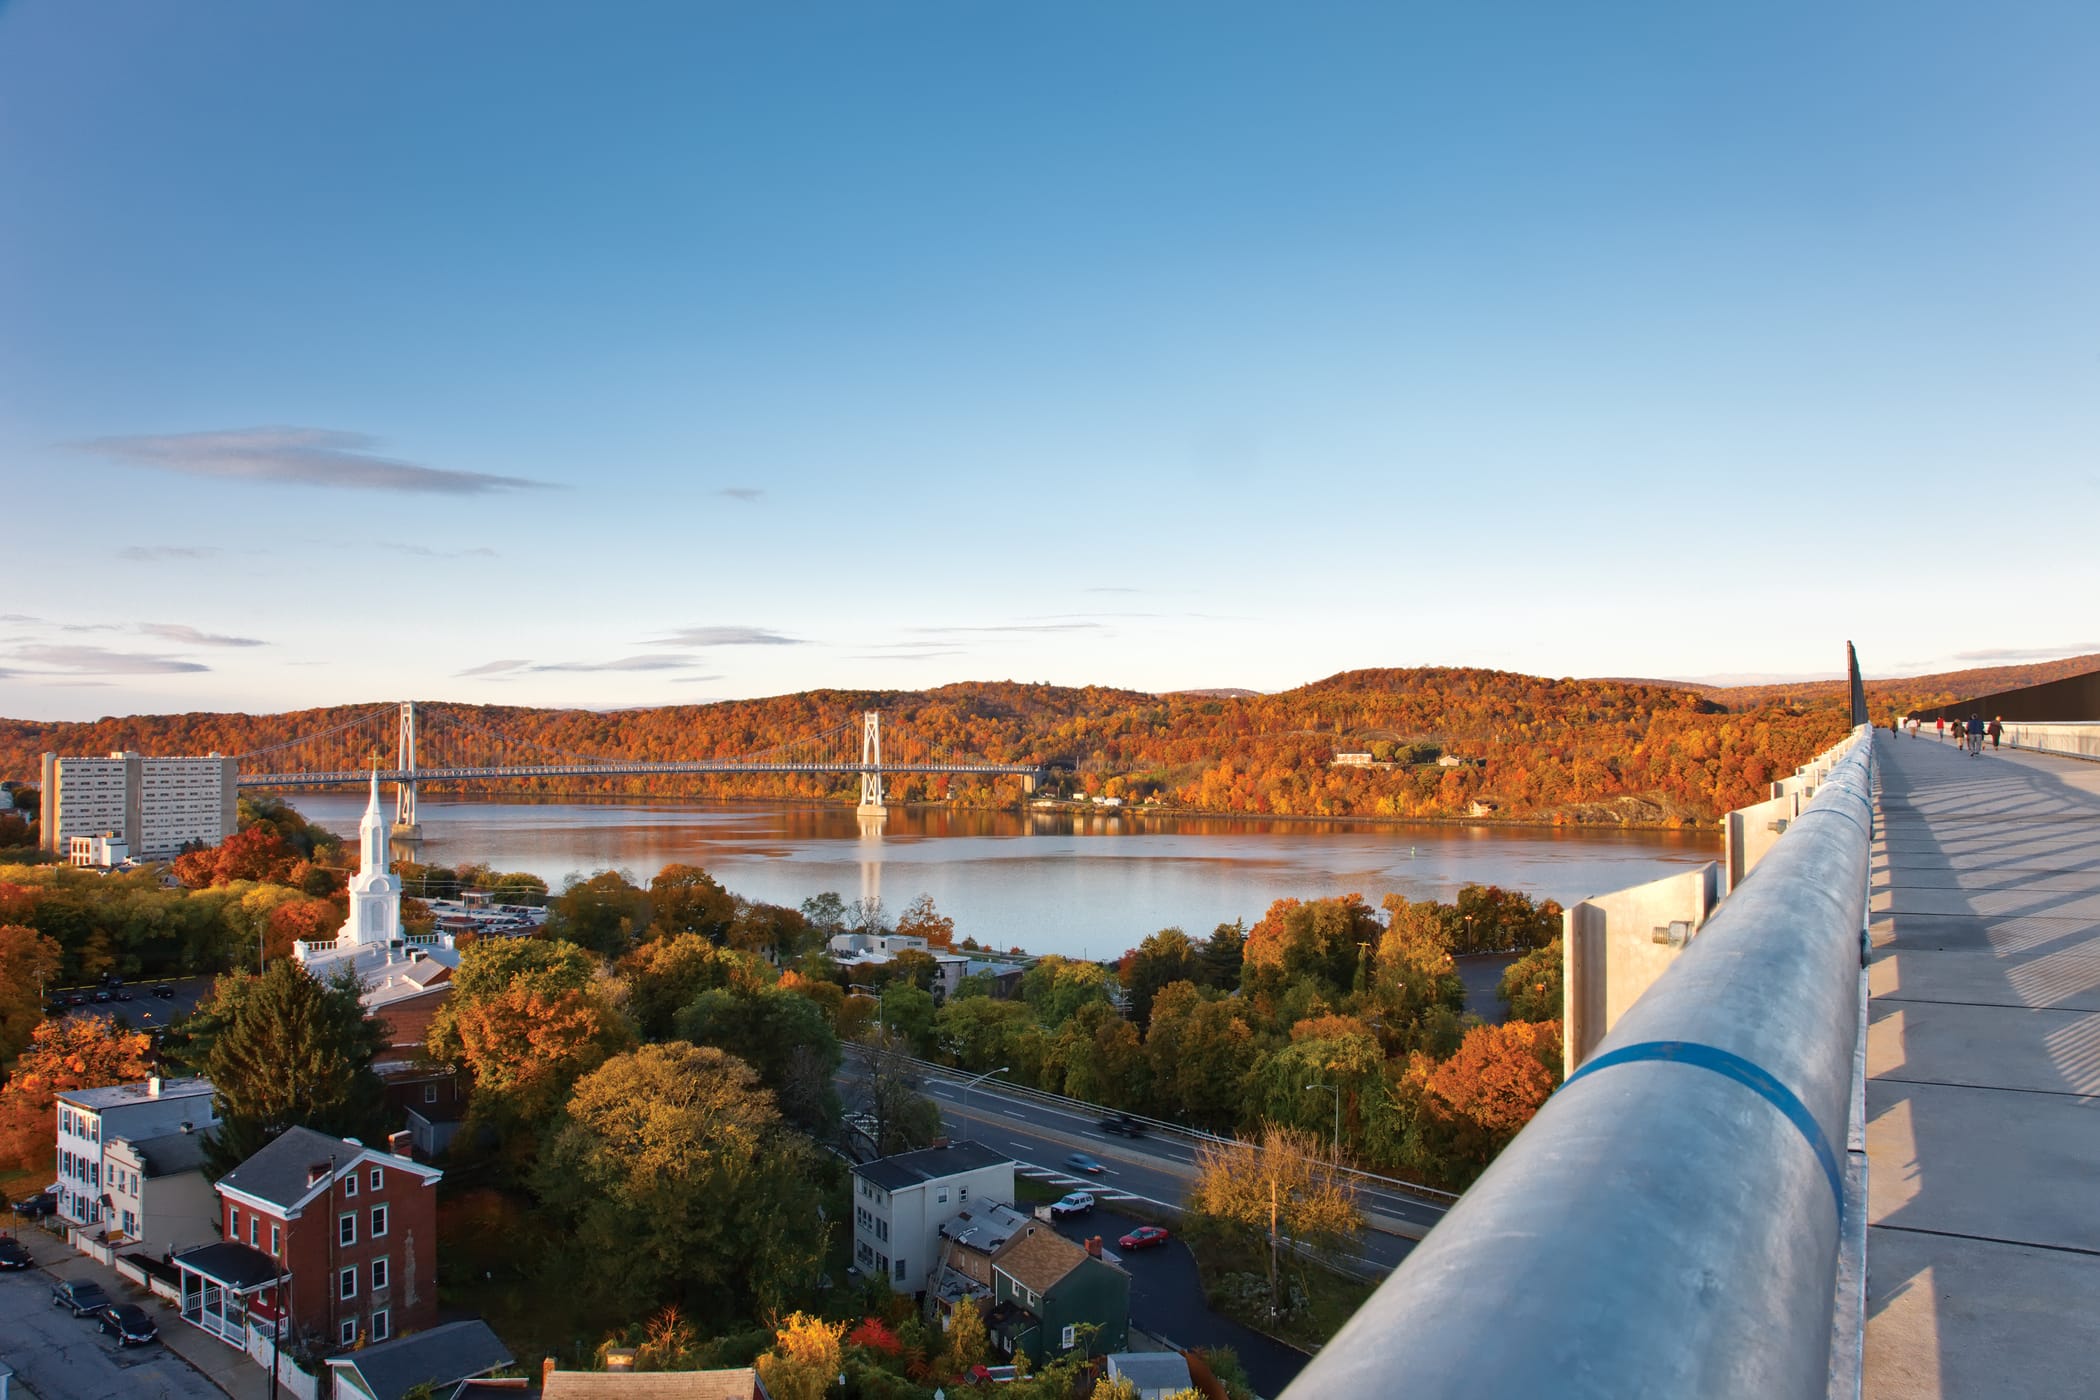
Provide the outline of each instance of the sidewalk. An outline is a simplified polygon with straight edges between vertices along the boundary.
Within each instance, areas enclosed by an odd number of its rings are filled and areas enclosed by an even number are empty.
[[[15,1234],[33,1255],[40,1270],[57,1280],[89,1279],[101,1284],[114,1300],[133,1303],[145,1309],[158,1325],[161,1345],[235,1400],[270,1400],[269,1374],[242,1352],[219,1341],[183,1320],[178,1309],[71,1248],[63,1239],[40,1227],[24,1225]]]

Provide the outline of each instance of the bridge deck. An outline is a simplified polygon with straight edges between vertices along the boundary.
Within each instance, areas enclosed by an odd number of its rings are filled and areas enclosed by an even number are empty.
[[[2100,764],[2008,752],[1973,758],[1924,736],[1881,741],[1883,835],[1875,868],[1867,1102],[1870,1179],[1865,1395],[1875,1400],[1899,1397],[2093,1394],[2092,1325],[2100,1313]]]

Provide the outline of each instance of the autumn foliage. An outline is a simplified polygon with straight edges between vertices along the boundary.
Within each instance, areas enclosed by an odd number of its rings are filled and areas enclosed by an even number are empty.
[[[106,1086],[142,1079],[155,1071],[151,1042],[147,1035],[119,1030],[111,1019],[77,1016],[44,1021],[33,1029],[28,1048],[17,1058],[5,1087],[0,1087],[0,1160],[30,1168],[47,1159],[55,1139],[55,1096],[63,1091]]]

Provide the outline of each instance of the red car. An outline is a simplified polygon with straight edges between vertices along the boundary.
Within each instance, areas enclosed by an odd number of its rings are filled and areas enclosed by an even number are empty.
[[[1131,1251],[1164,1245],[1170,1238],[1170,1232],[1162,1227],[1146,1225],[1120,1237],[1119,1242],[1120,1247],[1127,1251]]]

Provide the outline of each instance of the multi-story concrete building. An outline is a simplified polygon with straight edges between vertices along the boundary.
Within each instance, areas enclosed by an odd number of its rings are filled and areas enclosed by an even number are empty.
[[[1014,1162],[981,1144],[963,1143],[894,1155],[854,1166],[854,1260],[863,1272],[881,1275],[894,1291],[917,1292],[929,1287],[941,1254],[940,1227],[975,1202],[978,1206],[1014,1200]]]
[[[154,860],[171,858],[190,845],[216,846],[237,828],[238,760],[216,754],[199,757],[145,757],[129,750],[102,758],[43,755],[39,840],[45,850],[70,854],[72,837],[119,837],[133,856]]]
[[[135,1143],[188,1129],[199,1133],[217,1123],[208,1079],[166,1080],[155,1076],[141,1083],[62,1091],[56,1094],[56,1139],[59,1185],[58,1215],[78,1226],[106,1225],[112,1222],[109,1183],[115,1169],[107,1160],[107,1147],[121,1138]]]

